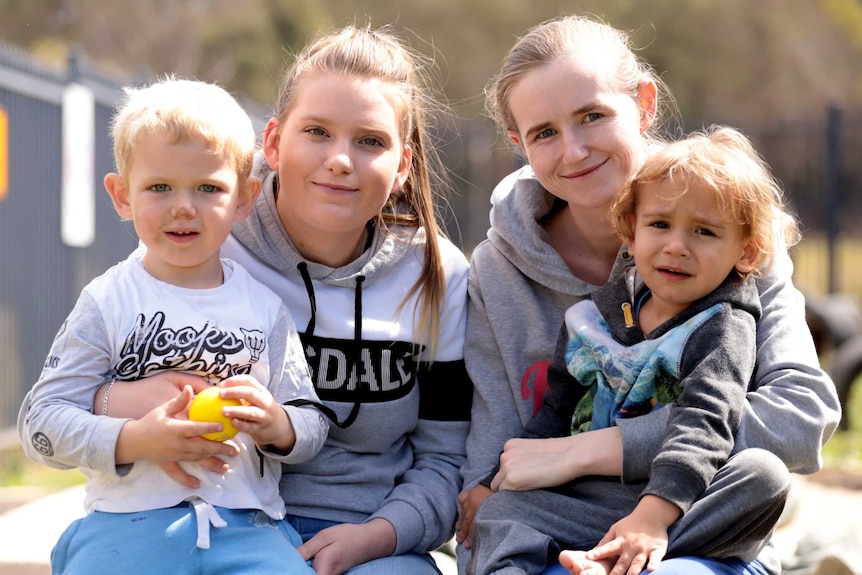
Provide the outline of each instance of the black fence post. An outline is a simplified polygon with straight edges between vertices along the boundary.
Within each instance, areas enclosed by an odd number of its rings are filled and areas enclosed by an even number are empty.
[[[841,129],[842,109],[835,105],[830,105],[827,114],[826,148],[827,158],[827,228],[826,232],[828,255],[828,293],[836,293],[838,289],[838,284],[836,258],[837,244],[840,231],[840,212],[843,196],[841,188],[842,171],[843,167]]]

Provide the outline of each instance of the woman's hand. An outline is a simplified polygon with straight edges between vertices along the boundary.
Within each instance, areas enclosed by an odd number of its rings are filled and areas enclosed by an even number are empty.
[[[297,548],[304,559],[313,561],[312,565],[317,575],[339,575],[353,567],[381,557],[387,557],[394,553],[396,546],[396,534],[393,526],[386,519],[376,518],[364,524],[341,524],[323,529],[302,545]]]
[[[559,486],[575,478],[576,474],[564,464],[569,455],[570,443],[569,438],[531,439],[514,438],[506,442],[500,458],[500,468],[490,484],[493,491],[506,490],[528,490]]]
[[[482,503],[494,492],[485,485],[478,485],[472,489],[461,492],[458,497],[458,502],[460,506],[460,510],[459,517],[455,524],[456,540],[458,544],[464,544],[465,548],[470,549],[472,545],[472,531],[474,519],[477,512]]]
[[[559,438],[535,439],[516,438],[507,441],[500,459],[500,469],[490,485],[493,490],[526,490],[556,487],[587,475],[619,476],[622,468],[622,440],[619,428],[612,427]]]

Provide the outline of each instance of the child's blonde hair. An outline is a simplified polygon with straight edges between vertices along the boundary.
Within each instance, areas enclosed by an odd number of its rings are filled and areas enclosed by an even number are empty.
[[[125,87],[111,126],[116,167],[119,173],[125,175],[137,143],[142,135],[156,133],[166,133],[172,142],[180,142],[195,138],[201,138],[213,154],[224,154],[234,165],[242,181],[250,174],[256,145],[256,135],[249,116],[236,100],[224,89],[217,85],[199,81],[166,77],[144,87]]]
[[[509,131],[518,131],[510,106],[511,90],[528,73],[561,58],[569,56],[578,56],[586,58],[600,58],[621,92],[630,95],[636,102],[641,84],[650,81],[655,84],[657,91],[657,109],[652,125],[643,135],[647,141],[661,142],[664,138],[663,129],[668,120],[678,115],[675,103],[667,86],[648,64],[636,55],[627,34],[596,19],[578,15],[570,15],[543,22],[530,29],[508,52],[498,73],[487,85],[485,91],[485,111],[504,135]]]
[[[634,222],[639,190],[644,184],[669,181],[675,186],[674,198],[684,195],[692,183],[697,182],[705,185],[716,192],[719,209],[742,227],[757,250],[757,255],[752,263],[755,276],[760,276],[768,271],[781,238],[786,247],[794,245],[800,238],[797,220],[786,210],[782,190],[768,166],[745,135],[732,128],[714,125],[706,129],[692,133],[687,138],[669,144],[651,156],[617,198],[610,209],[610,222],[623,241],[630,242],[634,239]],[[744,279],[750,274],[742,274]]]
[[[424,266],[420,278],[407,294],[405,300],[419,291],[420,297],[419,332],[427,334],[431,358],[435,352],[439,337],[439,319],[445,294],[445,280],[437,238],[441,233],[436,214],[433,187],[448,189],[445,169],[431,141],[428,129],[433,113],[442,111],[444,106],[430,95],[435,93],[425,71],[425,59],[409,49],[387,28],[376,29],[348,26],[338,31],[319,37],[299,53],[284,76],[274,112],[281,127],[294,104],[298,88],[303,78],[313,74],[330,73],[388,82],[400,90],[404,104],[400,120],[399,132],[403,143],[412,149],[412,161],[407,179],[402,189],[391,194],[388,201],[374,221],[376,226],[401,225],[425,228],[426,236]]]

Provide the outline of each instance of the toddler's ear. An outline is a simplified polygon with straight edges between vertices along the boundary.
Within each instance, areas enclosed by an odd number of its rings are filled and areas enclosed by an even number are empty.
[[[760,251],[753,241],[749,241],[745,246],[734,268],[741,274],[748,274],[754,271]]]
[[[128,188],[123,177],[116,173],[110,173],[105,176],[103,181],[105,189],[110,196],[114,207],[118,214],[124,219],[131,220],[133,216],[132,210],[129,201],[129,193]]]
[[[260,193],[261,189],[261,180],[255,176],[249,176],[244,183],[239,186],[238,193],[238,200],[234,221],[240,221],[244,219],[249,215],[253,208],[255,201]]]

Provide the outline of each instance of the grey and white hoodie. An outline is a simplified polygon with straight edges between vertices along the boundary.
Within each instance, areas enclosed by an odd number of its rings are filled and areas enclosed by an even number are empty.
[[[374,229],[371,245],[356,261],[336,269],[304,260],[290,240],[275,210],[276,176],[272,171],[264,175],[263,190],[250,217],[236,225],[221,253],[241,263],[256,278],[280,296],[292,314],[301,337],[318,397],[337,417],[323,448],[313,460],[285,469],[280,490],[290,514],[340,522],[359,523],[380,516],[391,522],[397,533],[396,553],[430,551],[450,537],[457,513],[456,500],[460,487],[459,467],[463,464],[472,390],[464,368],[463,349],[466,318],[467,260],[461,251],[445,238],[439,238],[446,283],[446,296],[441,315],[440,339],[435,358],[422,351],[423,336],[414,332],[415,295],[400,305],[423,269],[425,230],[413,228]]]

